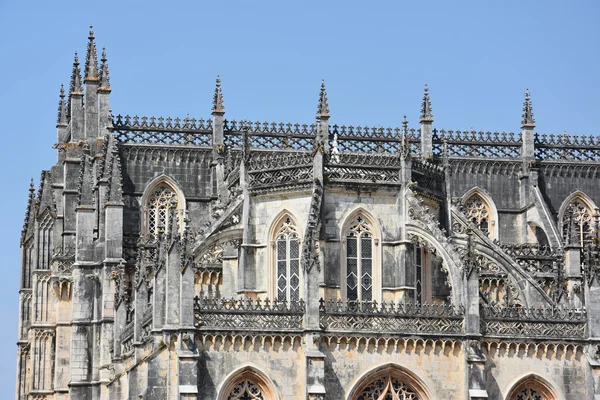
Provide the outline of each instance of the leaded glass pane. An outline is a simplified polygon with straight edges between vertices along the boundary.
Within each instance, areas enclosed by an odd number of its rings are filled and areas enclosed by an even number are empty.
[[[489,235],[490,217],[491,214],[488,206],[484,200],[477,195],[473,195],[466,201],[465,206],[466,213],[469,220],[483,232]]]
[[[284,236],[280,236],[279,240],[277,242],[277,300],[286,300],[287,282],[287,241]]]
[[[290,218],[286,218],[280,225],[277,237],[276,255],[277,271],[277,300],[300,300],[300,266],[299,262],[300,250],[300,245],[295,226]]]
[[[358,300],[358,280],[357,247],[357,241],[356,237],[352,236],[348,236],[346,241],[347,249],[347,294],[347,298],[350,300]]]
[[[566,242],[570,242],[574,237],[580,246],[585,246],[593,244],[595,239],[594,231],[592,221],[593,219],[591,211],[581,200],[577,199],[570,203],[565,211],[563,218],[563,235]]]
[[[178,204],[177,195],[168,185],[163,184],[157,187],[148,201],[148,219],[147,223],[148,227],[148,233],[151,235],[156,235],[161,231],[166,231],[174,220]]]

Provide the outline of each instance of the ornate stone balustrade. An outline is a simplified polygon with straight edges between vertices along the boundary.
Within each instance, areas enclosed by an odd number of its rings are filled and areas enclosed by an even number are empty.
[[[417,191],[418,190],[431,193],[438,195],[442,195],[445,190],[445,176],[443,168],[430,162],[420,160],[416,158],[412,160],[412,179],[416,184]]]
[[[251,188],[273,187],[273,186],[294,184],[311,183],[313,179],[313,156],[311,153],[302,151],[296,152],[263,152],[257,151],[251,153],[248,163],[248,182]]]
[[[121,335],[121,355],[126,355],[133,350],[134,336],[134,320],[126,324]]]
[[[463,333],[464,310],[462,306],[456,307],[448,305],[431,305],[399,304],[383,302],[379,305],[376,301],[370,302],[352,301],[346,302],[330,300],[326,302],[321,298],[320,307],[320,321],[322,329],[331,332],[353,332],[403,334],[442,334],[446,335],[459,334]]]
[[[555,161],[559,160],[570,161],[596,161],[600,160],[600,137],[591,135],[549,134],[535,134],[535,148],[536,158],[542,160],[551,160]]]
[[[447,156],[452,157],[472,157],[495,158],[519,158],[521,155],[521,139],[519,134],[500,132],[479,132],[471,130],[441,130],[433,129],[433,153],[437,156],[441,156],[446,152]]]
[[[400,166],[398,154],[360,153],[340,153],[329,155],[326,160],[325,173],[329,182],[345,183],[358,182],[381,183],[399,183],[400,176],[399,175]]]
[[[126,116],[119,115],[113,118],[113,133],[119,142],[129,144],[154,144],[177,145],[208,146],[212,146],[212,121],[208,120],[189,118],[174,118]]]
[[[578,339],[585,338],[586,333],[587,315],[585,309],[538,308],[507,307],[503,308],[482,306],[480,310],[481,318],[481,332],[486,336],[513,337],[552,338],[569,338]]]
[[[248,144],[251,148],[266,149],[279,149],[312,150],[316,134],[316,124],[280,123],[276,123],[224,120],[224,128],[225,144],[231,148],[241,148],[243,145],[243,132],[246,132]]]
[[[337,125],[332,125],[329,130],[329,135],[331,140],[335,140],[337,149],[341,152],[376,153],[399,153],[402,142],[402,128],[398,127],[394,128],[388,127],[369,127]],[[407,138],[410,145],[411,154],[420,154],[420,131],[412,128],[407,130]]]
[[[507,244],[496,242],[508,256],[514,259],[528,272],[540,277],[545,276],[554,276],[558,273],[558,269],[563,261],[563,253],[546,245],[532,244]]]
[[[297,331],[303,329],[303,318],[305,311],[305,304],[303,300],[297,301],[278,301],[243,299],[212,299],[195,297],[194,302],[195,325],[199,330],[208,331],[236,330],[241,331]]]

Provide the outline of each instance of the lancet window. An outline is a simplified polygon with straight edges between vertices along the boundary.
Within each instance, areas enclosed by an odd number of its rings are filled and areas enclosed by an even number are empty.
[[[582,246],[586,246],[594,243],[594,228],[593,215],[591,209],[580,199],[576,199],[571,201],[565,210],[562,220],[563,237],[568,244],[575,240],[575,244]]]
[[[284,217],[280,223],[276,232],[275,243],[275,258],[276,296],[277,300],[296,301],[300,299],[300,245],[299,236],[295,225],[293,221],[290,217]]]
[[[537,376],[529,376],[518,383],[510,392],[506,399],[509,400],[553,400],[557,398],[556,394],[549,383]]]
[[[176,192],[168,185],[164,183],[157,186],[153,191],[148,200],[147,207],[147,227],[148,233],[152,236],[156,236],[162,232],[167,232],[170,227],[177,217],[178,204],[179,202]]]
[[[492,227],[493,223],[492,218],[492,214],[490,207],[484,199],[477,194],[470,196],[465,203],[465,208],[467,217],[476,227],[489,236],[491,236]]]
[[[400,379],[391,375],[376,378],[361,389],[355,400],[370,400],[374,399],[381,400],[419,400],[420,398],[412,388]]]
[[[519,390],[518,394],[517,392],[514,398],[516,400],[549,400],[548,398],[534,388],[530,387],[528,387],[522,390]]]
[[[356,300],[369,301],[373,300],[373,243],[373,238],[372,227],[363,216],[358,215],[353,220],[345,236],[346,244],[346,296],[348,300]]]
[[[248,379],[244,379],[235,384],[231,390],[226,398],[228,400],[262,400],[266,399],[265,395],[259,386],[253,381]]]

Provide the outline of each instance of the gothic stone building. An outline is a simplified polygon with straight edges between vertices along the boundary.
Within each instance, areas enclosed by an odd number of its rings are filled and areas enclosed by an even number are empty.
[[[405,119],[400,128],[358,127],[331,124],[325,86],[321,86],[316,120],[305,124],[248,122],[226,119],[220,82],[217,78],[211,119],[113,116],[109,104],[111,89],[105,51],[98,65],[94,35],[90,33],[83,74],[75,57],[69,93],[60,92],[55,165],[42,173],[37,193],[32,184],[21,241],[22,257],[17,372],[17,400],[112,399],[290,400],[477,399],[600,399],[600,214],[595,203],[600,202],[600,140],[596,137],[536,134],[530,97],[526,94],[519,134],[434,129],[429,93],[424,89],[419,129],[410,129]]]

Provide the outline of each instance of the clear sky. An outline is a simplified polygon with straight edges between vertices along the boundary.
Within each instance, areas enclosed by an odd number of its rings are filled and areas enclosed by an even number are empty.
[[[19,242],[31,176],[38,183],[41,169],[47,169],[56,161],[55,130],[58,95],[61,82],[68,86],[74,50],[84,60],[89,24],[94,24],[97,44],[107,48],[112,87],[111,104],[114,113],[209,118],[215,76],[221,74],[227,118],[283,122],[313,122],[321,78],[326,80],[333,124],[399,126],[405,113],[412,127],[418,127],[419,110],[424,84],[429,84],[436,128],[519,131],[524,90],[530,88],[538,132],[600,134],[596,118],[600,104],[600,3],[596,1],[479,1],[192,1],[34,1],[0,0],[0,114],[1,118],[0,175],[6,186],[2,200],[1,250],[4,273],[0,282],[0,349],[2,398],[11,398],[14,388],[20,259]]]

